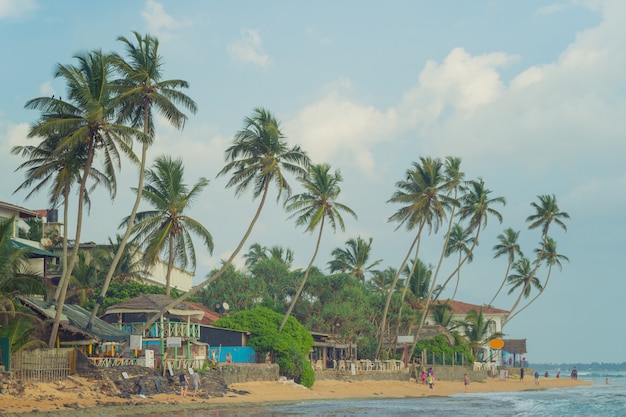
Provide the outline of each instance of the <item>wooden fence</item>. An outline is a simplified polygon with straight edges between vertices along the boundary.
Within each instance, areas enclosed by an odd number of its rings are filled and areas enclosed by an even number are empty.
[[[28,380],[34,382],[51,382],[63,380],[76,371],[76,353],[74,348],[63,348],[61,349],[39,349],[31,351],[23,351],[13,354],[11,358],[11,370],[17,379]]]

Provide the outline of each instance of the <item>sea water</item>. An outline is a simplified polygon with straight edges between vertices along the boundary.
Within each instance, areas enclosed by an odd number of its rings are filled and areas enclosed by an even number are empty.
[[[196,411],[187,411],[184,415],[193,417],[290,416],[422,416],[436,417],[440,416],[463,417],[522,417],[587,416],[618,417],[626,416],[626,373],[619,372],[586,374],[580,371],[578,378],[593,382],[591,386],[581,386],[568,389],[555,389],[509,393],[470,393],[454,395],[447,397],[435,397],[407,399],[381,399],[316,401],[261,408],[249,408]]]

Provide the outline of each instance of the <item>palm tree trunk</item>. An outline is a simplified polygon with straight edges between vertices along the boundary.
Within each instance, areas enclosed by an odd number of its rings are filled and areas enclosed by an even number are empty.
[[[451,298],[454,300],[457,292],[460,280],[460,269],[458,269],[457,274],[457,280],[456,282],[455,289]],[[461,261],[461,253],[459,253],[459,265]]]
[[[385,334],[385,330],[388,312],[391,301],[392,296],[400,276],[402,270],[405,266],[415,246],[419,239],[424,224],[423,220],[420,224],[418,232],[415,237],[400,267],[397,271],[393,281],[390,287],[388,292],[386,301],[381,320],[381,323],[379,331],[379,338],[377,346],[374,357],[378,358],[382,346],[383,340]]]
[[[531,304],[543,293],[549,281],[550,276],[552,267],[551,265],[548,270],[548,274],[546,278],[546,280],[542,288],[540,289],[538,294],[525,305],[516,312],[514,314],[510,314],[507,318],[504,323],[505,324],[528,307]]]
[[[62,244],[63,246],[62,251],[62,262],[61,281],[65,276],[67,269],[68,242],[67,235],[67,229],[69,214],[69,187],[66,186],[64,190],[64,197],[63,228],[64,226]],[[59,298],[60,294],[61,286],[61,282],[58,283],[52,302],[56,303]]]
[[[507,280],[510,269],[512,264],[510,261],[508,264],[507,270],[506,270],[504,279],[501,284],[498,290],[493,297],[489,303],[489,305],[493,305],[493,303],[503,288]]]
[[[460,270],[462,266],[473,253],[473,251],[477,245],[481,227],[479,224],[475,238],[471,248],[466,254],[461,262],[459,262],[457,266],[446,280],[442,286],[438,294],[441,294],[449,282]]]
[[[78,257],[82,227],[82,222],[84,201],[83,200],[86,188],[86,184],[94,158],[94,143],[93,139],[89,141],[88,156],[85,166],[84,171],[79,190],[78,199],[77,224],[74,244],[70,261],[60,283],[61,289],[56,307],[56,312],[51,331],[48,346],[52,348],[57,337],[59,327],[67,291],[72,271]]]
[[[170,298],[171,284],[171,272],[173,267],[174,259],[173,237],[171,234],[168,238],[169,242],[169,253],[167,270],[166,275],[166,291],[165,295]]]
[[[142,152],[140,170],[135,202],[132,209],[126,229],[126,230],[115,255],[103,284],[101,292],[97,299],[91,314],[87,326],[87,330],[91,329],[98,311],[102,305],[105,296],[107,292],[117,266],[123,254],[126,245],[130,236],[139,205],[142,198],[143,184],[145,176],[145,167],[147,159],[147,151],[148,145],[144,142],[142,145]],[[147,130],[147,125],[144,123],[144,134]]]
[[[301,283],[283,319],[279,328],[279,333],[281,333],[285,325],[293,310],[295,305],[301,294],[308,278],[311,269],[318,252],[322,235],[325,217],[322,217],[320,228],[316,245],[313,255],[306,269],[305,274]]]
[[[167,305],[152,317],[139,329],[139,333],[143,333],[147,329],[151,327],[155,322],[171,308],[184,301],[189,297],[197,293],[198,291],[217,279],[226,271],[243,247],[250,235],[260,215],[266,199],[269,189],[269,182],[266,182],[261,201],[253,218],[241,241],[235,250],[223,265],[219,271],[198,285],[194,287],[189,291]]]

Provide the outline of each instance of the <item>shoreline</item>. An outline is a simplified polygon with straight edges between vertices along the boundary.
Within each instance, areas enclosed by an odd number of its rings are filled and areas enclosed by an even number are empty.
[[[51,416],[66,417],[83,416],[88,409],[91,417],[106,416],[124,416],[145,415],[153,413],[160,414],[188,409],[201,410],[221,410],[251,408],[259,408],[303,402],[328,400],[383,399],[444,397],[465,394],[463,381],[437,381],[432,393],[427,386],[414,381],[384,380],[341,381],[337,380],[319,380],[311,390],[295,383],[270,381],[239,383],[229,385],[229,391],[222,397],[198,398],[185,397],[175,394],[159,394],[142,398],[136,395],[129,398],[102,395],[98,391],[97,381],[84,380],[74,386],[55,384],[29,384],[21,395],[0,394],[0,414],[19,417]],[[552,378],[541,378],[540,385],[536,386],[532,379],[526,381],[489,379],[483,382],[472,381],[467,394],[498,392],[515,392],[554,389],[568,389],[586,385],[593,385],[590,381]]]

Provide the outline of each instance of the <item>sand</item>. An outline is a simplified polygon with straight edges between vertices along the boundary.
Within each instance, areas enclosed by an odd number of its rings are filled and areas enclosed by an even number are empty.
[[[0,396],[0,414],[28,416],[32,414],[40,416],[44,413],[61,416],[76,416],[85,414],[85,408],[91,408],[89,414],[93,417],[100,416],[149,414],[151,409],[161,413],[189,408],[198,409],[222,409],[246,406],[278,404],[284,402],[331,399],[372,398],[415,398],[433,396],[446,396],[465,393],[463,382],[437,381],[431,393],[428,386],[414,381],[351,381],[323,380],[317,381],[311,390],[291,382],[254,382],[233,384],[229,386],[229,392],[223,397],[204,398],[169,394],[160,394],[144,398],[137,396],[127,399],[104,395],[99,392],[98,383],[79,377],[61,383],[29,384],[21,395],[4,394]],[[562,388],[571,388],[582,385],[590,385],[590,382],[565,378],[542,378],[538,387],[531,378],[527,381],[490,379],[485,382],[472,382],[469,386],[469,393],[524,391],[528,390]]]

